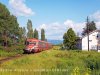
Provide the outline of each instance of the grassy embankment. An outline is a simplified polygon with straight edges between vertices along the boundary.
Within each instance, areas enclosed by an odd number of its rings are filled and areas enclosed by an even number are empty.
[[[65,51],[58,50],[58,47],[54,47],[53,49],[49,50],[34,54],[27,55],[18,59],[14,59],[6,62],[0,65],[1,75],[20,75],[18,74],[25,75],[99,75],[100,73],[100,53],[94,52],[89,52],[73,51],[69,51],[63,50]]]
[[[23,52],[23,50],[21,50],[25,47],[22,45],[17,45],[13,46],[5,48],[1,46],[0,47],[0,59],[3,59],[8,57],[17,55],[18,54],[22,54]]]

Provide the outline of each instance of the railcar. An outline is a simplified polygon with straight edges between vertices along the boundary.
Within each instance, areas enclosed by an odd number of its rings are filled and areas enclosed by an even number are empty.
[[[52,48],[52,44],[45,41],[38,40],[38,39],[33,38],[31,39],[26,39],[25,44],[26,46],[24,50],[23,48],[25,54],[26,53],[35,53],[40,52],[44,50],[48,50],[48,49]]]

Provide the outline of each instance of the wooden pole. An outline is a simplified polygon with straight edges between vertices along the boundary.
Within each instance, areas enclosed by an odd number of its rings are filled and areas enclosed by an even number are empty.
[[[89,20],[87,15],[87,34],[88,46],[88,52],[89,50]]]

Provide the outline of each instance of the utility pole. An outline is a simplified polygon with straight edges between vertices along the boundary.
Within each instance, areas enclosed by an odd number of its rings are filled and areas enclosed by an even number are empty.
[[[89,19],[87,15],[87,35],[88,47],[88,52],[89,50]]]

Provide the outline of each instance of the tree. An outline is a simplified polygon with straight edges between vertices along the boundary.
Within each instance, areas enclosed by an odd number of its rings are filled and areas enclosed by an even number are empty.
[[[23,37],[24,31],[23,33],[23,28],[21,27],[20,26],[19,30],[18,34],[19,32],[19,38],[22,39]]]
[[[34,38],[38,39],[38,32],[35,28],[34,33]]]
[[[20,36],[19,30],[20,32],[19,28],[20,29],[16,16],[12,15],[10,15],[10,17],[8,21],[9,21],[9,26],[10,24],[9,29],[9,36],[7,36],[11,38],[10,39],[9,41],[13,41],[9,43],[16,44],[17,40],[20,40],[19,36]]]
[[[23,30],[23,38],[26,38],[26,30],[24,26],[22,30]]]
[[[0,43],[3,43],[4,46],[7,46],[9,42],[13,41],[11,42],[14,43],[14,41],[12,40],[14,40],[18,37],[19,39],[19,34],[20,36],[19,31],[20,28],[18,23],[17,20],[16,16],[12,15],[10,15],[10,13],[8,9],[7,10],[6,6],[1,3],[0,4],[0,36],[1,34],[0,40],[1,42]]]
[[[33,33],[32,24],[31,20],[28,20],[27,25],[28,32],[27,35],[28,38],[33,38]]]
[[[18,35],[19,23],[18,25],[17,19],[14,15],[10,15],[10,13],[8,9],[7,10],[6,6],[0,3],[0,32],[2,39],[4,47],[5,46],[7,46],[7,44],[11,39],[12,41],[12,37],[17,37]]]
[[[86,22],[86,25],[83,29],[82,35],[84,36],[85,35],[89,32],[89,33],[97,29],[96,26],[95,22],[93,21],[89,22],[88,21],[88,25]],[[87,17],[87,19],[88,19],[88,18]],[[87,27],[88,27],[88,28],[87,29]]]
[[[25,27],[19,27],[19,32],[18,30],[19,35],[18,36],[20,40],[19,39],[19,43],[23,44],[26,39],[26,31]]]
[[[63,41],[64,47],[66,47],[69,51],[69,49],[73,49],[72,50],[76,48],[75,46],[76,42],[76,38],[77,40],[75,32],[71,29],[73,28],[69,28],[67,32],[68,33],[65,33],[63,37]]]
[[[7,34],[9,30],[8,27],[9,29],[9,25],[7,25],[10,14],[9,10],[6,8],[6,6],[1,3],[0,4],[0,32],[2,36],[3,40],[3,45],[5,45],[6,47],[7,43]]]
[[[41,40],[44,41],[45,41],[45,31],[42,27],[41,32]]]

